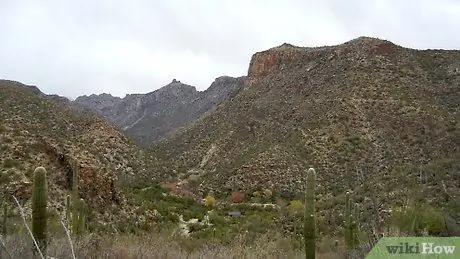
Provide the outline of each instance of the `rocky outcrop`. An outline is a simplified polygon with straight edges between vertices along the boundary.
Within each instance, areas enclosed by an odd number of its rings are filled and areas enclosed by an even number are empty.
[[[110,110],[114,107],[122,102],[122,99],[118,97],[113,96],[109,94],[103,94],[98,95],[94,94],[93,94],[89,96],[81,96],[76,99],[74,102],[86,107],[90,107],[95,110],[100,111],[100,113],[104,115],[105,113],[110,114]]]
[[[402,52],[403,48],[388,41],[375,38],[365,37],[360,37],[340,45],[340,47],[336,46],[308,47],[299,47],[285,43],[279,46],[263,51],[255,53],[251,59],[248,71],[248,76],[251,83],[263,76],[278,72],[296,69],[302,69],[308,71],[312,69],[320,61],[326,61],[336,59],[341,60],[360,61],[371,60],[372,57],[379,56],[389,58],[394,57]]]
[[[80,150],[75,150],[71,146],[69,150],[60,148],[49,139],[43,139],[43,145],[49,160],[55,164],[57,174],[52,176],[59,188],[71,190],[73,183],[73,174],[76,174],[78,178],[79,194],[82,198],[94,207],[102,209],[112,204],[121,205],[123,198],[120,191],[115,187],[118,179],[114,171],[100,165],[96,158],[88,155],[84,156],[80,155]]]
[[[293,60],[302,58],[298,55],[307,48],[302,48],[294,46],[290,44],[285,43],[280,46],[264,51],[258,52],[253,55],[251,59],[248,71],[248,77],[255,77],[265,75],[275,71],[285,69],[285,66],[291,64]]]

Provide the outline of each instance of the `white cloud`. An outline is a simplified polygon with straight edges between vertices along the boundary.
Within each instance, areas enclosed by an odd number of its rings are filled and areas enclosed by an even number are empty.
[[[402,1],[396,0],[350,1],[334,0],[323,1],[293,0],[278,1],[274,0],[232,1],[199,0],[195,1],[178,0],[162,1],[139,0],[135,1],[105,0],[96,1],[84,0],[77,1],[53,0],[31,1],[0,1],[0,77],[37,85],[45,92],[75,97],[84,94],[108,92],[120,96],[130,93],[152,91],[168,83],[174,78],[204,90],[217,77],[223,75],[239,76],[246,74],[250,58],[253,53],[287,42],[303,46],[314,46],[338,44],[359,36],[373,36],[390,40],[398,44],[415,48],[459,48],[460,41],[457,33],[460,29],[460,2],[453,0],[412,0]]]

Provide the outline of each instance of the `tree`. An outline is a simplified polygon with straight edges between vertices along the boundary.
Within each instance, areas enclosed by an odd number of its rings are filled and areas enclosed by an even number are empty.
[[[234,203],[241,203],[243,202],[245,198],[245,194],[242,192],[234,192],[231,197],[231,202]]]
[[[209,195],[205,197],[205,205],[210,207],[214,207],[216,204],[216,200],[213,196]]]

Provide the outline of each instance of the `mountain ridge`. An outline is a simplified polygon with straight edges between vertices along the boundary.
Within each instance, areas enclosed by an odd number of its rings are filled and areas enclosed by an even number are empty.
[[[426,202],[460,225],[460,206],[457,199],[460,193],[460,50],[415,50],[374,38],[361,37],[338,45],[317,47],[301,47],[285,44],[256,53],[251,58],[247,76],[237,78],[220,77],[202,94],[193,87],[175,80],[163,88],[147,94],[133,94],[118,99],[110,95],[92,95],[85,106],[85,98],[69,103],[75,107],[88,107],[103,117],[113,116],[112,123],[149,149],[153,154],[147,171],[144,163],[134,163],[141,151],[127,143],[118,129],[113,128],[120,147],[117,152],[126,149],[122,154],[94,158],[91,163],[109,164],[131,152],[135,155],[123,160],[122,166],[125,170],[120,176],[136,173],[141,177],[176,186],[198,197],[213,193],[217,199],[226,199],[235,191],[246,193],[248,199],[255,198],[255,194],[268,189],[276,199],[291,201],[302,197],[306,169],[313,167],[317,170],[317,199],[322,231],[329,233],[336,232],[345,192],[350,191],[363,216],[362,224],[371,224],[366,212],[375,209],[382,215],[382,220],[388,222],[391,212],[404,208],[405,204],[422,193]],[[103,149],[110,140],[105,134],[107,125],[100,120],[94,124],[86,124],[81,130],[87,145],[95,145],[89,141],[94,133],[104,136],[97,141],[98,152],[106,154]],[[16,104],[28,115],[27,101]],[[72,135],[64,128],[50,129],[52,133],[62,132]],[[374,199],[382,203],[376,209]],[[70,153],[64,149],[54,154]],[[46,102],[60,102],[55,98]],[[108,197],[109,190],[102,195]]]
[[[216,110],[168,138],[152,145],[160,163],[157,175],[169,181],[176,181],[202,195],[212,192],[221,198],[228,197],[232,191],[243,191],[248,194],[268,188],[283,197],[296,198],[301,193],[304,174],[309,167],[317,169],[319,201],[321,207],[330,208],[330,199],[335,201],[350,189],[364,210],[372,207],[372,196],[378,197],[386,210],[413,196],[420,186],[417,180],[420,171],[427,172],[430,191],[425,196],[436,205],[444,209],[454,203],[453,198],[460,195],[458,172],[460,157],[460,72],[460,50],[416,50],[399,46],[388,41],[365,37],[361,37],[339,45],[309,48],[286,45],[255,53],[251,59],[246,82],[234,98],[220,105]],[[332,221],[335,211],[321,211],[323,216]],[[459,222],[460,214],[451,212]],[[442,195],[451,195],[447,203]]]
[[[203,114],[229,98],[241,87],[244,77],[235,78],[227,76],[222,76],[215,79],[209,88],[203,91],[197,91],[195,87],[190,85],[184,84],[174,78],[171,83],[154,91],[144,94],[129,94],[122,98],[114,97],[108,94],[84,96],[77,97],[74,102],[78,105],[89,108],[96,112],[125,131],[130,136],[138,141],[136,142],[142,146],[146,146],[197,119]]]

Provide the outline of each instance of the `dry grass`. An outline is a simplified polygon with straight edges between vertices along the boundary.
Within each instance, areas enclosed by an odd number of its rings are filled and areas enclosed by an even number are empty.
[[[266,234],[252,240],[247,236],[243,234],[239,236],[230,244],[224,245],[215,243],[176,237],[174,238],[155,233],[149,235],[139,236],[106,236],[88,235],[75,242],[76,258],[109,258],[113,259],[156,258],[172,258],[176,259],[181,258],[250,258],[304,258],[304,252],[292,247],[292,243],[288,240],[277,235]],[[32,258],[31,239],[24,235],[19,234],[6,237],[6,245],[13,258]],[[48,247],[47,255],[56,258],[71,258],[71,252],[67,240],[64,237],[60,238],[53,238]],[[327,251],[320,244],[317,258],[334,259],[346,258],[344,251],[339,248]],[[364,258],[365,253],[358,251],[353,251],[349,258]],[[5,252],[0,251],[0,258],[7,258]]]

